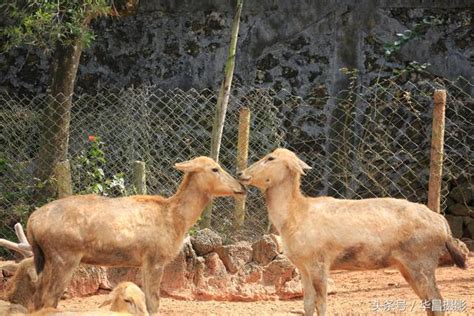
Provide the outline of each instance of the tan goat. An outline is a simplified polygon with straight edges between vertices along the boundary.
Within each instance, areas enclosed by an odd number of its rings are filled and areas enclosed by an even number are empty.
[[[0,299],[8,301],[14,304],[19,304],[27,308],[35,292],[37,280],[38,278],[35,269],[33,258],[26,258],[21,261],[18,265],[16,270],[14,274],[8,281],[5,288],[3,293],[0,295]]]
[[[178,254],[187,231],[196,221],[214,196],[224,196],[244,193],[243,187],[209,157],[199,157],[192,160],[176,164],[175,167],[186,174],[176,194],[168,198],[157,196],[134,196],[118,198],[109,198],[90,195],[69,197],[51,202],[32,213],[28,221],[27,235],[33,250],[36,269],[39,275],[38,286],[33,299],[34,311],[46,307],[56,307],[61,295],[71,278],[73,272],[80,262],[92,265],[142,267],[143,281],[147,309],[150,314],[158,313],[162,268]]]
[[[300,271],[304,290],[304,309],[306,315],[313,315],[316,306],[319,315],[324,315],[326,311],[327,280],[330,269],[361,270],[375,269],[396,266],[419,297],[427,300],[442,299],[435,282],[435,272],[441,252],[447,249],[456,265],[462,268],[466,267],[465,258],[452,237],[449,227],[444,217],[430,210],[424,205],[393,198],[380,198],[357,200],[347,200],[324,197],[313,198],[302,195],[300,188],[300,177],[309,166],[298,158],[293,152],[285,149],[277,149],[239,174],[241,183],[258,187],[264,192],[270,220],[281,235],[285,253]]]
[[[109,295],[109,298],[102,303],[100,307],[111,305],[110,311],[103,310],[75,311],[71,311],[59,310],[55,308],[45,308],[31,314],[35,316],[53,316],[60,315],[65,316],[69,315],[73,316],[92,315],[90,316],[121,315],[127,315],[148,316],[145,300],[145,295],[137,285],[131,282],[120,282]]]
[[[133,315],[144,316],[148,316],[145,300],[145,296],[141,289],[137,285],[132,282],[122,282],[116,286],[110,294],[108,299],[101,304],[101,307],[111,304],[110,311],[119,312],[125,312],[129,313]]]

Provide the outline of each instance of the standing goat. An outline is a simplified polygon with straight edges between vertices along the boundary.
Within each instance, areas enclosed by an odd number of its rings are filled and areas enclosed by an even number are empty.
[[[176,194],[168,198],[157,196],[134,196],[118,198],[109,198],[91,195],[69,197],[51,202],[31,214],[27,227],[27,235],[33,250],[36,269],[39,275],[38,286],[33,299],[34,310],[57,306],[60,297],[71,278],[74,269],[81,263],[108,266],[142,267],[143,281],[147,309],[150,314],[158,313],[161,279],[164,266],[174,258],[180,250],[186,233],[199,217],[214,196],[225,196],[244,193],[243,186],[226,172],[213,160],[207,157],[199,157],[192,160],[176,164],[175,168],[186,173]]]
[[[314,198],[303,196],[300,190],[300,177],[309,166],[298,158],[293,152],[285,149],[277,149],[239,174],[240,183],[257,187],[263,191],[270,219],[282,237],[284,252],[300,271],[304,290],[304,309],[306,315],[313,315],[315,306],[319,315],[324,315],[326,311],[327,281],[329,270],[341,269],[350,270],[366,270],[396,266],[419,297],[427,300],[442,299],[435,282],[435,270],[442,251],[447,249],[457,267],[466,268],[465,257],[454,241],[447,223],[443,216],[431,211],[424,205],[393,198],[380,198],[357,200],[347,200],[324,197]]]

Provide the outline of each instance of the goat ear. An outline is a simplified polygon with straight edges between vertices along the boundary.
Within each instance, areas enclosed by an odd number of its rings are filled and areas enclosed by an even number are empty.
[[[295,159],[288,162],[288,167],[292,170],[302,175],[304,175],[306,170],[312,169],[311,167],[304,162],[298,158]]]
[[[298,163],[301,168],[301,169],[305,170],[309,170],[313,168],[311,167],[303,161],[299,159],[298,158]]]
[[[134,300],[132,299],[126,299],[125,302],[129,307],[129,312],[135,314],[137,313],[137,307]]]
[[[183,162],[177,163],[174,166],[176,169],[186,173],[196,171],[200,168],[195,164],[196,163],[192,160],[191,160]]]
[[[109,298],[103,302],[99,307],[100,308],[111,304],[112,302],[113,301]]]
[[[38,279],[38,276],[34,267],[32,267],[27,269],[27,274],[30,280],[34,283],[36,283]]]

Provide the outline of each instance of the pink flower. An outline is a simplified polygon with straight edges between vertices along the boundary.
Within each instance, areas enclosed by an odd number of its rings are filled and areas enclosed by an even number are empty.
[[[89,134],[88,139],[90,142],[94,142],[96,140],[96,136],[92,135],[90,135]]]

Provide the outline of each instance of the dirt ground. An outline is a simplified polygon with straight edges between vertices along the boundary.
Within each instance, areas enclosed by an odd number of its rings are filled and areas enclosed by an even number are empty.
[[[338,314],[346,315],[351,313],[376,314],[406,314],[423,313],[422,303],[416,296],[396,270],[379,270],[358,272],[332,271],[331,276],[335,283],[338,292],[328,296],[328,315]],[[227,302],[217,301],[183,301],[167,298],[161,300],[160,315],[294,315],[303,313],[303,299],[288,301]],[[469,261],[470,269],[464,270],[453,267],[438,268],[436,275],[439,287],[448,307],[453,312],[449,315],[457,315],[474,314],[474,258],[470,256]],[[96,295],[90,297],[78,298],[62,301],[60,308],[79,310],[92,310],[97,308],[107,296],[101,295]]]

